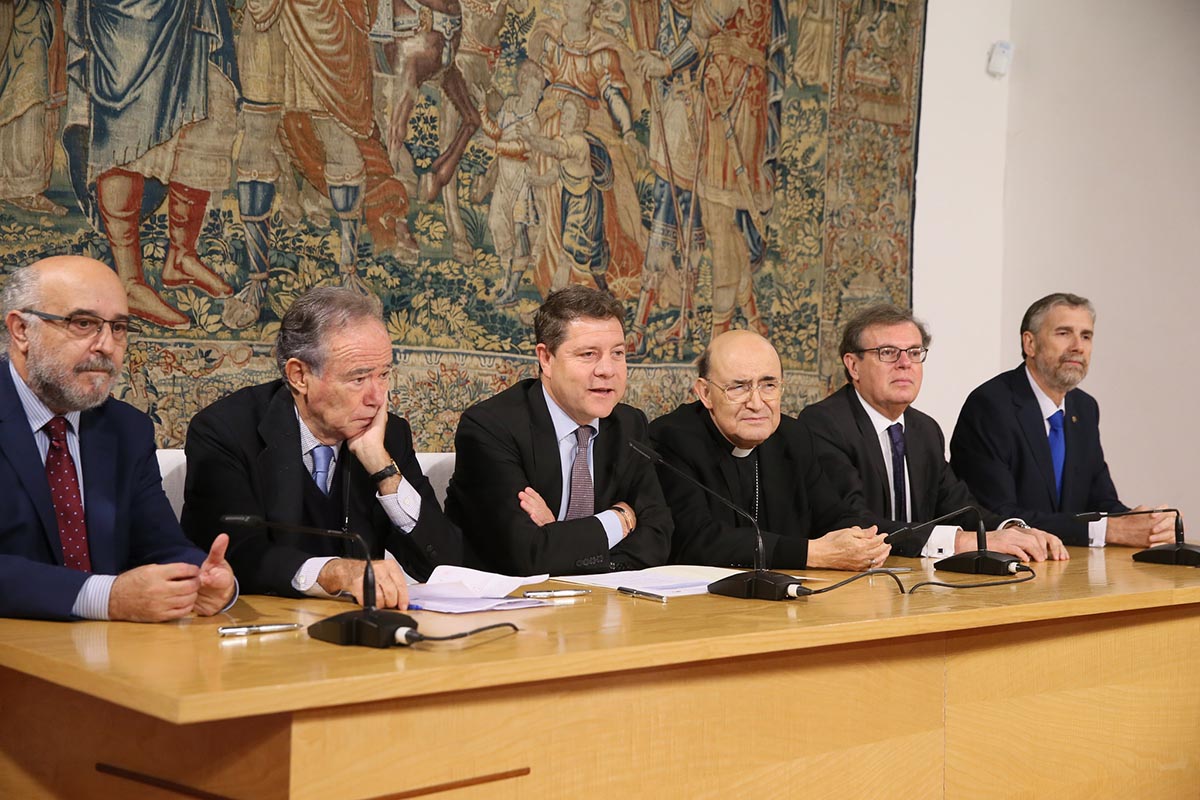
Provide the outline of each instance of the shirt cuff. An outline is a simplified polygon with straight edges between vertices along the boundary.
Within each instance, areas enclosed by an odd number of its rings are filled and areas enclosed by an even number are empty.
[[[421,496],[406,478],[402,478],[397,490],[393,495],[375,495],[383,507],[393,525],[406,533],[410,533],[416,525],[419,519],[421,507]]]
[[[320,598],[331,598],[338,597],[325,591],[316,580],[325,565],[337,557],[313,557],[306,560],[301,566],[292,579],[292,588],[308,596]]]
[[[72,609],[72,615],[79,618],[91,620],[109,620],[108,609],[111,590],[117,576],[107,575],[91,575],[86,579],[77,596]]]
[[[957,533],[961,530],[958,526],[948,525],[937,525],[933,529],[921,552],[921,557],[934,558],[947,557],[954,554]]]
[[[1104,547],[1106,543],[1107,518],[1102,518],[1099,520],[1093,521],[1088,523],[1088,538],[1090,547]]]
[[[1009,518],[1002,521],[996,530],[1003,530],[1010,527],[1023,528],[1028,528],[1030,527],[1022,518]]]
[[[609,509],[594,516],[602,523],[608,541],[609,549],[611,549],[621,542],[624,537],[624,531],[622,521],[619,514],[615,510]]]

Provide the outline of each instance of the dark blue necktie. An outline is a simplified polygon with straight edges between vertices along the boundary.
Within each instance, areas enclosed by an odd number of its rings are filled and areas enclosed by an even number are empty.
[[[908,521],[906,502],[905,467],[906,446],[902,424],[898,422],[886,429],[890,437],[893,469],[894,507],[894,512],[893,518],[900,521]]]
[[[1048,441],[1054,470],[1056,490],[1061,499],[1063,470],[1065,458],[1065,443],[1063,425],[1064,411],[1058,410],[1048,418],[1049,427],[1048,436]]]

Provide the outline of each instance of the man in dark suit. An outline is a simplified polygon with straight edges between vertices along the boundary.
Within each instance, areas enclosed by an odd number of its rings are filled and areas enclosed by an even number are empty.
[[[782,368],[778,353],[764,337],[750,331],[736,330],[715,337],[697,361],[699,376],[693,388],[699,399],[655,420],[650,426],[651,441],[666,461],[751,514],[762,529],[766,565],[778,568],[821,568],[863,570],[883,563],[891,549],[878,532],[859,492],[839,493],[824,475],[813,451],[811,435],[793,418],[781,414]],[[757,542],[753,526],[740,515],[664,466],[659,466],[659,478],[676,523],[670,560],[680,563],[720,566],[752,566]]]
[[[1074,294],[1056,293],[1037,300],[1025,313],[1021,327],[1023,364],[984,383],[969,395],[962,409],[951,442],[952,465],[981,500],[999,513],[1017,515],[1061,537],[1067,544],[1101,546],[1106,543],[1142,547],[1174,541],[1174,515],[1166,512],[1088,522],[1076,520],[1074,514],[1087,511],[1122,511],[1128,509],[1118,498],[1100,444],[1097,401],[1076,386],[1086,375],[1091,355],[1095,313],[1090,301]]]
[[[464,557],[462,535],[445,517],[417,461],[408,422],[387,411],[393,352],[377,301],[346,288],[317,287],[296,300],[281,321],[275,355],[283,379],[239,390],[195,415],[185,442],[188,465],[182,521],[185,530],[195,542],[206,542],[228,527],[220,520],[224,514],[257,515],[269,521],[359,533],[366,541],[374,564],[379,607],[407,607],[407,581],[401,567],[414,579],[425,580],[437,564],[461,564]],[[229,556],[247,592],[302,596],[351,595],[361,603],[364,562],[355,543],[317,535],[232,528]]]
[[[799,419],[813,435],[819,458],[826,472],[842,492],[861,491],[870,510],[898,521],[921,523],[969,505],[979,505],[964,483],[956,477],[945,460],[945,439],[935,420],[910,406],[919,394],[930,337],[923,324],[914,319],[910,311],[891,305],[877,305],[862,310],[847,323],[839,348],[849,385],[802,412]],[[1057,537],[1027,526],[1019,519],[1006,520],[983,508],[989,549],[1028,560],[1065,559],[1068,555]],[[894,550],[902,556],[940,557],[977,548],[974,528],[963,530],[954,525],[914,527],[913,534],[894,541]]]
[[[619,402],[626,389],[624,308],[606,292],[574,285],[550,295],[534,317],[540,378],[525,380],[465,411],[457,428],[455,472],[448,488],[447,510],[492,569],[513,574],[577,574],[643,568],[666,563],[673,523],[652,465],[629,449],[630,440],[645,441],[647,423],[643,412]]]
[[[229,607],[237,593],[232,571],[224,559],[227,537],[215,539],[207,556],[185,539],[162,488],[150,420],[140,411],[109,396],[120,372],[131,323],[124,287],[113,271],[100,262],[78,256],[58,256],[37,262],[10,275],[2,293],[8,359],[0,360],[0,505],[0,616],[58,619],[172,620],[194,613],[210,615]]]

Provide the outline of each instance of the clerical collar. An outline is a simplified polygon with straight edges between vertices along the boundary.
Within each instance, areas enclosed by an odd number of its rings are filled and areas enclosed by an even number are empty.
[[[733,447],[732,452],[733,457],[741,459],[749,456],[754,452],[756,448],[747,448]]]

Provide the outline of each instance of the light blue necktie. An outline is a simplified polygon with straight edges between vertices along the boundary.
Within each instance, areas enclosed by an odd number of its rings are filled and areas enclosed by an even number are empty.
[[[1048,418],[1049,428],[1048,439],[1054,470],[1057,494],[1061,500],[1062,491],[1062,478],[1065,459],[1065,443],[1063,425],[1064,411],[1058,410]]]
[[[323,494],[328,495],[328,483],[329,467],[335,453],[331,446],[319,445],[312,449],[313,465],[312,478]]]

